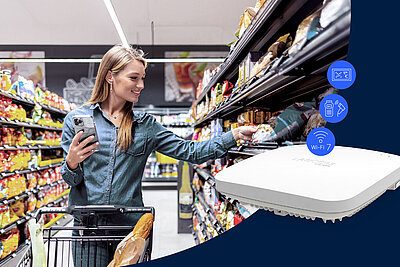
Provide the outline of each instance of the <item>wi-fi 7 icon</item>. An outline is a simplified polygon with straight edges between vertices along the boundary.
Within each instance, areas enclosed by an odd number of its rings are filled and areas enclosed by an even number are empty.
[[[328,135],[329,134],[323,131],[317,131],[312,134],[317,138],[317,139],[319,143],[323,143],[324,140]]]

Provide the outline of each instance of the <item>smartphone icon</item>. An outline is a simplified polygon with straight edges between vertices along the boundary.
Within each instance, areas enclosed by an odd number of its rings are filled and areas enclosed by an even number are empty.
[[[325,109],[325,116],[328,117],[333,117],[334,105],[332,100],[327,100],[324,105]]]

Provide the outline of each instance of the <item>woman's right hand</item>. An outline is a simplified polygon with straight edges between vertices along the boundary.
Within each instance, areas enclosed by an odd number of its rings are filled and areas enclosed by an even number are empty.
[[[91,155],[97,151],[93,150],[100,144],[98,142],[86,147],[86,145],[94,139],[94,136],[90,136],[79,143],[79,138],[83,135],[83,131],[79,131],[75,136],[72,141],[71,145],[70,145],[68,154],[66,158],[66,162],[68,166],[71,169],[77,169],[79,164]]]

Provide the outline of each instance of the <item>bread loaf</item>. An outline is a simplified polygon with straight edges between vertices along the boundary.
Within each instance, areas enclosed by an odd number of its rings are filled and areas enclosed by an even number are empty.
[[[145,241],[149,234],[152,228],[153,224],[154,216],[150,213],[145,213],[139,220],[131,233],[122,240],[118,245],[114,255],[114,259],[109,263],[108,267],[116,267],[129,265],[137,263],[140,256],[143,252],[145,245]]]
[[[152,228],[154,219],[152,214],[150,213],[146,213],[140,218],[133,230],[133,236],[136,237],[141,237],[145,240],[148,236]]]

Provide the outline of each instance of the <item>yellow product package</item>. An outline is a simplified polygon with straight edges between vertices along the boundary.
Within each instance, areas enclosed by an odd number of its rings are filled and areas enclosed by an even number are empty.
[[[24,199],[19,199],[11,204],[11,208],[14,214],[19,217],[23,217],[25,216],[24,209]]]
[[[7,256],[17,249],[19,240],[19,230],[16,228],[15,228],[9,232],[1,238],[1,242],[4,248],[2,254],[1,253],[1,258],[3,258]]]

